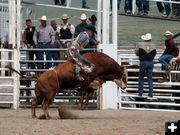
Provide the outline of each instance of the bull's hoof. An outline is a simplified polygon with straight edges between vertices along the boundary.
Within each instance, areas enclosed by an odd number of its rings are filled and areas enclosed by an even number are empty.
[[[49,116],[45,116],[44,114],[40,116],[39,115],[38,119],[43,120],[48,120],[52,118]]]

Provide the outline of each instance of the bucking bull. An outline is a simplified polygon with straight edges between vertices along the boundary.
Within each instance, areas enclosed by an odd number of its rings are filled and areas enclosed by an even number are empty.
[[[109,81],[114,81],[117,85],[123,89],[125,89],[127,85],[127,70],[125,67],[121,66],[114,60],[110,57],[103,53],[99,52],[91,52],[83,55],[85,59],[86,59],[95,65],[95,67],[92,72],[87,74],[82,70],[81,69],[80,73],[83,77],[85,79],[84,81],[80,81],[76,78],[75,77],[74,68],[75,62],[74,60],[70,60],[62,64],[60,64],[54,68],[50,70],[48,70],[37,77],[37,82],[35,88],[35,93],[36,97],[32,100],[32,117],[35,118],[36,116],[35,107],[36,109],[37,105],[42,104],[43,105],[43,109],[44,115],[42,115],[45,119],[49,119],[50,117],[48,109],[49,105],[54,99],[56,94],[59,90],[66,89],[75,88],[79,86],[81,87],[82,95],[80,100],[82,110],[87,105],[91,96],[94,91],[94,89],[96,89],[104,83],[104,82]],[[6,67],[24,77],[23,75],[18,72],[10,66],[6,66]],[[84,100],[85,96],[86,98],[85,103]]]

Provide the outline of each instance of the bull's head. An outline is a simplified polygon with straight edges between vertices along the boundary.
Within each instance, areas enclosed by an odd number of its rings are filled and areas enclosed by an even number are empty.
[[[127,68],[122,66],[120,66],[117,70],[115,76],[114,82],[122,89],[125,90],[127,86],[128,75]]]

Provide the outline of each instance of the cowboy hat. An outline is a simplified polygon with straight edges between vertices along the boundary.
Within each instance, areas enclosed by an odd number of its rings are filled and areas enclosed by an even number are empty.
[[[150,33],[145,34],[147,35],[142,35],[141,38],[142,40],[147,41],[152,39],[152,37]]]
[[[97,20],[97,17],[94,15],[92,15],[89,19],[89,21],[94,20],[92,19]]]
[[[83,15],[82,13],[80,19],[82,20],[86,20],[87,18],[86,14],[83,13]]]
[[[92,25],[89,25],[85,28],[88,30],[90,30],[97,34],[96,28]]]
[[[174,34],[168,30],[167,30],[164,35],[165,36],[173,36]]]
[[[39,19],[42,21],[47,21],[47,17],[45,16],[43,16]]]
[[[63,14],[61,17],[62,20],[65,20],[69,18],[67,14]]]

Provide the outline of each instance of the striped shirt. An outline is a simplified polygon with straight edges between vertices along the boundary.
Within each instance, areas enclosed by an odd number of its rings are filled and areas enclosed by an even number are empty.
[[[73,46],[77,45],[78,44],[79,44],[81,49],[85,48],[88,44],[89,42],[89,37],[87,33],[88,32],[81,32],[75,40],[74,42],[73,40]]]

